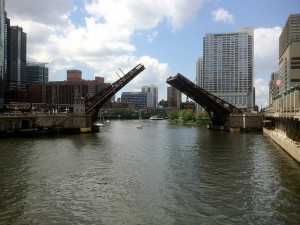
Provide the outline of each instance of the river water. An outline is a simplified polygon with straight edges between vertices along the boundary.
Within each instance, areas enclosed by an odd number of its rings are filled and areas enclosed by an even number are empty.
[[[0,224],[300,224],[300,165],[271,140],[261,133],[236,133],[213,131],[200,127],[173,125],[163,121],[143,121],[143,129],[136,129],[137,121],[113,121],[96,134],[87,134],[56,136],[28,139],[0,139]]]

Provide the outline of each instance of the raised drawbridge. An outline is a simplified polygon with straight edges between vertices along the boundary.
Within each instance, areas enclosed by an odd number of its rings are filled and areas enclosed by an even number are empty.
[[[180,91],[200,105],[207,111],[210,117],[213,124],[219,126],[224,126],[228,120],[231,113],[241,113],[241,111],[233,105],[216,96],[212,94],[200,87],[195,84],[179,73],[173,77],[169,77],[166,82]]]
[[[118,80],[94,96],[86,100],[86,113],[91,113],[93,117],[94,122],[95,121],[97,117],[97,115],[102,106],[114,95],[120,90],[134,78],[145,69],[144,65],[140,64],[139,64]]]

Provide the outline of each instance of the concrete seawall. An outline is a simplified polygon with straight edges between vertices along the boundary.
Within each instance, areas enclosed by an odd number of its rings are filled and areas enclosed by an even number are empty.
[[[297,161],[300,163],[300,148],[299,143],[293,141],[286,136],[287,135],[283,133],[276,130],[271,130],[264,128],[263,127],[263,132],[268,136],[280,146]]]
[[[66,114],[35,114],[27,113],[29,114],[15,115],[0,115],[0,138],[13,137],[26,137],[44,135],[49,134],[72,133],[80,133],[99,132],[99,127],[93,125],[90,115]]]

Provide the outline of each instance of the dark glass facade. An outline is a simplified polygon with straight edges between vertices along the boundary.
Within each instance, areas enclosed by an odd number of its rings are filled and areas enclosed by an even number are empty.
[[[152,103],[151,100],[151,94],[148,92],[122,92],[121,97],[121,102],[133,103],[135,104],[135,108],[143,108],[150,107]]]
[[[5,39],[5,0],[0,0],[0,109],[4,108],[3,107],[4,101],[4,57]]]
[[[46,66],[45,68],[45,63],[27,63],[26,72],[26,84],[28,84],[32,82],[35,82],[44,83],[48,82],[48,78],[49,70]]]
[[[5,89],[6,91],[11,90],[17,90],[26,91],[26,55],[27,47],[26,49],[27,41],[27,34],[23,32],[23,28],[16,26],[10,26],[10,21],[6,16],[5,21],[5,39],[4,62],[4,69]]]

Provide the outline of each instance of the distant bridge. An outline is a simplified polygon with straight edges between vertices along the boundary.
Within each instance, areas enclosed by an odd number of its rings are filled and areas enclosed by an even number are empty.
[[[231,113],[241,113],[241,111],[233,105],[216,96],[213,95],[207,91],[200,87],[195,84],[179,73],[173,77],[169,77],[166,82],[180,91],[200,105],[207,111],[210,117],[213,124],[219,126],[224,126],[228,120]]]
[[[145,69],[144,65],[140,64],[139,64],[131,70],[126,74],[118,80],[103,90],[87,100],[86,105],[86,113],[91,113],[93,117],[93,120],[96,120],[97,116],[98,113],[102,106],[114,95],[120,90],[134,78]]]

